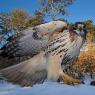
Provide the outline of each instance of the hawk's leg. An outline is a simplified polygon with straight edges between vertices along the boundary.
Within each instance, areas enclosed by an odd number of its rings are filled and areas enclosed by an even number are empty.
[[[83,84],[83,81],[82,81],[78,79],[76,79],[63,72],[60,76],[59,79],[60,80],[64,82],[66,84],[70,84],[68,85],[73,84]]]
[[[49,55],[48,57],[47,64],[48,62],[47,67],[47,74],[48,72],[47,78],[48,80],[57,81],[60,75],[61,68],[60,61],[60,57],[59,56],[55,56]]]

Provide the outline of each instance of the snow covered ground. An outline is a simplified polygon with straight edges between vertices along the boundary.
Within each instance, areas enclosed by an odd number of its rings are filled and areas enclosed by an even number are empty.
[[[83,85],[78,85],[72,86],[64,84],[60,84],[56,82],[45,82],[42,84],[37,84],[32,87],[21,87],[17,85],[15,85],[8,83],[4,82],[0,83],[0,95],[95,95],[95,86],[90,86],[88,80],[86,80],[87,82],[88,83],[84,85],[82,84]]]

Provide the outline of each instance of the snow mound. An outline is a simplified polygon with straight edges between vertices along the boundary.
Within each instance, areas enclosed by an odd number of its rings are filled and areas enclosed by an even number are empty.
[[[0,86],[0,95],[95,95],[95,88],[94,86],[86,85],[78,85],[72,86],[64,84],[60,84],[56,82],[45,82],[42,84],[37,84],[32,87],[21,87],[17,85],[13,85],[9,83],[1,83]]]

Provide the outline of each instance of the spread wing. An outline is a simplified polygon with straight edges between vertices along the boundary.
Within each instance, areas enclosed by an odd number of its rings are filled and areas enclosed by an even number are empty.
[[[71,63],[76,57],[77,56],[78,56],[80,49],[83,43],[83,38],[79,35],[73,32],[65,31],[59,33],[58,32],[53,34],[53,36],[51,33],[52,37],[49,36],[49,43],[46,49],[45,48],[45,52],[41,53],[40,53],[36,55],[32,58],[26,61],[24,61],[24,62],[14,66],[6,68],[0,71],[0,72],[2,76],[3,77],[7,79],[7,81],[13,82],[14,83],[21,84],[23,86],[27,86],[32,85],[36,83],[41,83],[46,79],[47,73],[47,68],[46,70],[47,66],[46,63],[45,54],[50,53],[53,55],[51,56],[56,55],[60,53],[64,54],[63,59],[62,65],[65,64],[66,64],[66,65]],[[43,34],[46,35],[50,35],[47,33]],[[30,52],[31,54],[31,51]]]
[[[76,34],[72,37],[70,33],[71,32],[65,31],[64,30],[61,34],[61,32],[52,39],[52,37],[49,43],[48,47],[44,53],[44,51],[36,55],[30,59],[21,63],[17,65],[12,66],[4,69],[0,71],[2,77],[6,78],[7,80],[8,81],[14,83],[19,84],[23,86],[32,86],[34,84],[38,83],[42,83],[47,77],[47,71],[46,56],[44,56],[48,53],[51,53],[52,55],[53,56],[58,54],[61,53],[64,55],[63,58],[62,66],[63,64],[67,65],[73,62],[76,57],[77,56],[78,56],[80,49],[83,43],[83,41],[82,37]]]
[[[22,86],[33,86],[33,84],[39,83],[43,83],[43,82],[46,78],[47,77],[46,66],[45,58],[43,57],[43,53],[41,53],[37,55],[32,58],[21,63],[10,67],[4,69],[0,71],[0,72],[2,79],[6,79],[4,80],[11,82],[15,84],[20,84]]]
[[[22,56],[33,55],[39,53],[40,51],[45,49],[48,43],[49,39],[49,38],[53,33],[57,32],[62,31],[63,28],[67,26],[67,24],[61,21],[54,21],[47,23],[36,26],[25,30],[17,33],[9,39],[8,38],[8,42],[4,47],[3,49],[2,47],[2,51],[1,56],[7,57],[10,56]]]
[[[4,50],[3,54],[9,56],[11,55],[16,56],[22,56],[34,54],[38,54],[36,55],[30,59],[23,62],[17,65],[12,66],[4,69],[0,71],[1,76],[7,80],[8,81],[14,83],[19,84],[23,86],[27,86],[31,85],[31,86],[36,83],[41,83],[46,79],[47,75],[46,66],[45,61],[46,61],[43,53],[39,53],[39,52],[44,50],[45,47],[46,49],[47,44],[48,46],[50,36],[56,33],[57,32],[58,32],[62,31],[65,26],[66,28],[66,24],[64,22],[59,21],[55,21],[48,23],[37,26],[35,28],[31,28],[23,31],[22,32],[21,34],[17,36],[12,38],[12,43],[10,40],[8,44],[8,45],[5,46],[3,50]]]

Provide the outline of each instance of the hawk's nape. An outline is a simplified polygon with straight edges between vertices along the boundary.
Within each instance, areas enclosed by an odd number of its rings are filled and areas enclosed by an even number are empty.
[[[20,32],[14,33],[14,35],[8,39],[8,43],[4,45],[5,46],[1,49],[2,53],[1,51],[1,56],[6,57],[14,57],[27,56],[34,55],[38,53],[42,50],[44,50],[48,43],[50,35],[54,34],[53,33],[62,31],[65,28],[63,27],[67,27],[67,24],[65,22],[61,21],[54,21],[47,23],[43,24],[30,28],[29,28],[25,30]]]

